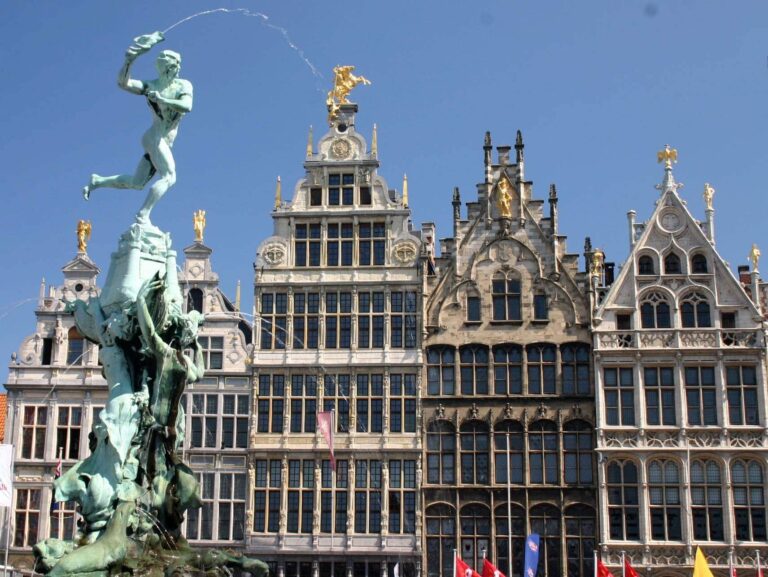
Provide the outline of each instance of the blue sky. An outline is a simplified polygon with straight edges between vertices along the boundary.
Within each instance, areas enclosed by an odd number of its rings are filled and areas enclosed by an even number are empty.
[[[191,14],[220,7],[246,8],[269,18],[218,13],[193,19],[170,31],[163,47],[183,53],[182,75],[195,85],[195,108],[183,121],[175,147],[178,181],[152,214],[154,223],[171,233],[179,250],[192,242],[191,212],[201,207],[208,211],[207,241],[224,289],[232,296],[238,279],[243,283],[243,309],[252,307],[252,268],[256,247],[270,232],[275,178],[281,174],[285,197],[301,177],[307,130],[313,124],[316,138],[326,129],[324,99],[335,64],[352,64],[373,83],[352,93],[360,108],[356,129],[366,134],[378,123],[381,172],[392,188],[400,188],[403,173],[407,173],[414,222],[436,221],[439,237],[451,234],[451,188],[459,185],[464,200],[471,200],[482,175],[483,134],[490,129],[495,145],[513,144],[516,129],[524,131],[527,177],[534,181],[534,196],[545,199],[550,182],[558,185],[561,225],[572,252],[581,252],[585,235],[613,261],[621,262],[628,252],[626,211],[636,209],[640,220],[651,214],[662,172],[654,155],[667,141],[680,151],[675,176],[687,185],[682,192],[695,216],[703,218],[702,188],[709,181],[715,188],[717,247],[734,268],[744,262],[753,241],[766,249],[766,109],[768,98],[768,3],[695,0],[642,1],[532,0],[328,2],[195,0],[110,2],[5,2],[0,10],[0,128],[1,253],[5,279],[0,285],[0,358],[7,359],[34,327],[33,308],[41,277],[59,283],[61,267],[76,254],[74,228],[79,218],[91,219],[94,230],[88,253],[106,274],[108,258],[144,198],[144,192],[99,190],[88,204],[79,195],[88,174],[132,171],[141,154],[140,137],[151,121],[143,100],[118,89],[114,79],[133,36],[165,28]],[[153,57],[145,55],[135,66],[136,77],[154,78]]]

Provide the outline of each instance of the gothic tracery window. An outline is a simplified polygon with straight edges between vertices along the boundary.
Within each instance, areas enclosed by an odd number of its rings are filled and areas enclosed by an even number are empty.
[[[462,484],[487,484],[489,479],[489,433],[487,424],[479,421],[471,421],[462,425],[460,430]]]
[[[681,303],[680,309],[681,319],[681,323],[684,328],[708,328],[712,326],[711,317],[710,306],[705,296],[700,293],[694,292],[686,296]]]
[[[660,292],[653,292],[644,296],[642,300],[640,309],[641,313],[641,324],[643,328],[671,328],[671,323],[670,306],[666,298]]]

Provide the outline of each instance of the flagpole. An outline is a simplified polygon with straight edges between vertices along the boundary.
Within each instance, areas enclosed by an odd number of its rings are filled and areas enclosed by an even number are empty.
[[[733,577],[734,568],[733,557],[733,553],[731,550],[729,553],[729,573],[728,577]]]
[[[625,552],[623,551],[622,550],[621,555],[622,573],[622,577],[626,577],[626,569]]]
[[[13,492],[11,495],[11,506],[7,507],[6,534],[6,542],[4,560],[4,566],[3,577],[7,577],[8,559],[10,543],[11,523],[12,516],[11,511],[13,504]],[[13,479],[14,462],[15,456],[13,451],[11,451],[11,464],[10,468],[11,472],[11,478]]]
[[[507,530],[508,552],[508,563],[506,571],[506,575],[512,575],[512,531],[511,524],[512,520],[511,515],[511,468],[510,437],[509,430],[506,431],[506,446],[507,468],[507,509],[508,525]]]
[[[452,577],[456,577],[456,571],[457,563],[456,565],[457,557],[457,549],[453,548],[453,572]]]
[[[758,573],[758,577],[762,577],[762,572],[760,556],[759,548],[756,552],[757,565]]]
[[[598,573],[597,564],[597,550],[593,550],[593,577],[597,577]]]

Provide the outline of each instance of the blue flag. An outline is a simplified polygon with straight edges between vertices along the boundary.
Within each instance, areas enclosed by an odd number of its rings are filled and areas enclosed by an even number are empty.
[[[536,577],[539,555],[539,535],[534,533],[527,537],[525,545],[525,560],[523,577]]]

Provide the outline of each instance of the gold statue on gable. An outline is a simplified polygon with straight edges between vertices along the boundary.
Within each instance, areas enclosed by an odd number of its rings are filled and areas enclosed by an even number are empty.
[[[748,257],[752,265],[752,271],[758,271],[758,265],[761,254],[761,252],[757,245],[753,243],[750,253]]]
[[[705,203],[705,207],[708,211],[713,209],[713,198],[715,193],[715,189],[708,183],[705,183],[704,188],[703,194],[703,198]]]
[[[203,243],[204,232],[206,225],[206,211],[201,209],[193,213],[193,226],[195,234],[195,241],[199,243]]]
[[[499,212],[501,218],[505,218],[508,219],[512,217],[512,186],[508,178],[505,173],[496,185],[496,206]]]
[[[347,97],[353,88],[359,84],[368,85],[372,84],[369,80],[362,76],[357,76],[353,74],[354,66],[350,65],[344,66],[337,66],[333,68],[334,76],[334,84],[332,89],[328,94],[326,101],[329,109],[329,124],[332,124],[336,117],[341,104],[345,104],[349,102]]]
[[[678,151],[666,144],[664,150],[657,152],[657,159],[658,163],[664,162],[666,168],[671,168],[672,164],[678,162]]]
[[[78,250],[81,254],[86,252],[87,244],[90,239],[92,230],[92,226],[90,222],[82,219],[78,221],[76,233],[77,233]]]

